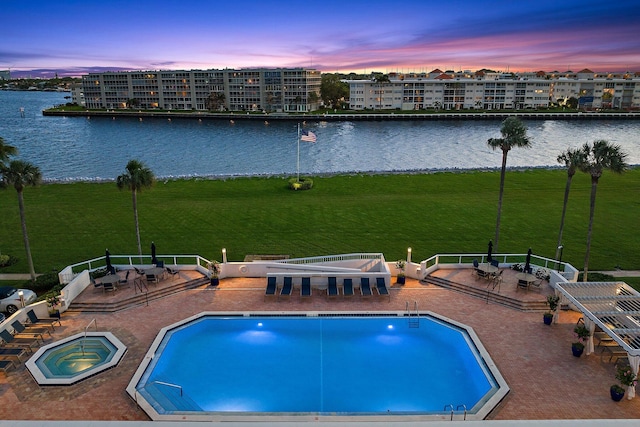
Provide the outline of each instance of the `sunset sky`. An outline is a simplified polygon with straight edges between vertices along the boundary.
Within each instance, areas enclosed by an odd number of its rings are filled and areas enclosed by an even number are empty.
[[[90,71],[271,67],[312,67],[326,72],[353,71],[358,73],[402,71],[429,71],[435,68],[459,70],[487,68],[507,71],[577,71],[586,67],[594,71],[640,71],[640,0],[597,1],[589,0],[496,0],[489,2],[475,0],[441,1],[409,0],[398,2],[371,0],[325,0],[320,2],[268,0],[221,1],[113,0],[40,0],[18,1],[0,2],[0,69],[11,69],[12,77],[48,74],[81,75]]]

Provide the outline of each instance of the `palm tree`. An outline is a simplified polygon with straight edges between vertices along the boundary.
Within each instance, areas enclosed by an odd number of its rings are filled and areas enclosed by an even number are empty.
[[[615,173],[622,173],[629,167],[625,161],[627,156],[618,145],[613,145],[605,140],[596,140],[591,146],[586,142],[582,148],[585,159],[579,166],[580,170],[591,175],[590,213],[588,230],[587,243],[584,266],[583,281],[587,282],[588,270],[588,265],[592,234],[592,230],[595,208],[596,193],[598,182],[604,170],[607,169]]]
[[[35,283],[36,277],[31,254],[29,241],[26,224],[23,194],[24,186],[36,186],[41,182],[42,176],[38,167],[24,161],[14,160],[2,169],[2,180],[3,186],[13,186],[16,190],[18,195],[19,211],[24,242],[31,279]]]
[[[390,83],[389,76],[385,74],[381,74],[374,76],[374,81],[378,84],[379,92],[379,110],[382,110],[382,103],[384,91],[384,87],[386,83]]]
[[[18,151],[16,147],[6,144],[3,138],[0,136],[0,171],[5,167],[5,163],[9,158],[11,156],[15,156]]]
[[[498,252],[499,237],[501,216],[501,212],[503,197],[507,157],[509,151],[514,147],[521,147],[528,148],[532,145],[527,133],[527,128],[517,117],[512,116],[505,119],[502,124],[501,129],[502,138],[490,138],[486,143],[493,149],[502,149],[502,161],[500,181],[499,197],[496,227],[494,241],[494,251]]]
[[[560,248],[562,244],[562,239],[564,223],[572,179],[580,166],[585,162],[586,158],[584,150],[580,149],[566,149],[568,150],[560,154],[557,158],[558,163],[563,164],[567,167],[567,180],[565,190],[563,208],[562,212],[555,259],[559,259]]]
[[[130,160],[126,166],[126,173],[118,176],[116,182],[117,186],[120,190],[125,189],[131,190],[137,241],[138,251],[139,255],[142,256],[142,252],[138,218],[137,201],[137,193],[145,188],[150,188],[155,181],[154,173],[141,162],[137,160]]]

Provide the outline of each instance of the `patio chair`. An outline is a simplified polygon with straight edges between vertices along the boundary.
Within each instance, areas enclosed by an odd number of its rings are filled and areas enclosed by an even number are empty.
[[[385,279],[382,277],[377,277],[376,280],[376,288],[380,296],[386,296],[390,299],[390,294],[386,286]]]
[[[368,297],[372,296],[372,292],[370,284],[369,279],[368,277],[361,277],[360,280],[360,287],[361,295],[364,297]]]
[[[499,267],[499,261],[495,259],[492,259],[491,261],[491,265],[497,267]]]
[[[47,333],[51,336],[51,332],[47,326],[27,325],[29,326],[23,325],[20,321],[16,320],[10,325],[14,330],[13,337],[35,338],[40,338],[44,344],[44,339],[43,334]]]
[[[138,275],[142,276],[146,275],[145,274],[144,270],[139,269],[136,267],[134,267],[134,269]]]
[[[291,296],[292,291],[293,287],[293,281],[292,277],[284,277],[284,283],[279,295],[288,297]]]
[[[102,285],[103,293],[107,292],[116,291],[117,289],[114,283],[103,283]]]
[[[10,333],[6,330],[2,330],[0,333],[0,337],[4,342],[4,346],[9,347],[14,347],[27,349],[30,352],[32,352],[33,347],[38,346],[39,340],[36,338],[16,338]]]
[[[92,276],[90,279],[91,284],[93,284],[94,288],[94,289],[98,289],[102,287],[102,283],[97,282]]]
[[[180,273],[179,270],[173,269],[167,266],[168,267],[165,267],[166,272],[172,276],[173,277],[174,277]]]
[[[311,286],[310,277],[304,277],[302,278],[301,287],[301,297],[306,298],[311,296],[312,291]]]
[[[328,277],[328,281],[327,296],[330,297],[334,297],[338,296],[337,280],[336,277]]]
[[[146,275],[145,276],[147,283],[152,283],[156,284],[159,282],[159,278],[157,275],[153,274],[142,273]]]
[[[354,296],[353,279],[351,278],[345,278],[343,282],[343,295],[346,296]]]
[[[118,282],[118,285],[123,286],[128,286],[129,284],[129,278],[130,270],[127,270],[126,274],[124,279],[120,279]]]
[[[266,298],[267,297],[276,296],[277,286],[276,281],[276,277],[274,276],[271,276],[267,277],[267,286],[265,292],[265,300]]]
[[[61,327],[61,321],[57,318],[39,318],[31,308],[26,314],[29,320],[30,324],[41,324],[48,325],[53,330],[56,323]]]
[[[164,268],[164,261],[159,260],[158,261],[157,260],[155,264],[156,266],[157,267]]]

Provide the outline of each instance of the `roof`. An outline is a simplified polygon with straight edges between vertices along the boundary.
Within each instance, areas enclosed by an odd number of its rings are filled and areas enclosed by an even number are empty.
[[[640,355],[640,293],[623,282],[558,282],[555,287],[585,315],[610,336],[631,355]]]

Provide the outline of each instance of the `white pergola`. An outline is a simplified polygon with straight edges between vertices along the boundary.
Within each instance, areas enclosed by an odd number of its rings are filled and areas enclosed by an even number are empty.
[[[590,335],[585,347],[587,355],[594,351],[593,335],[595,330],[595,326],[599,327],[615,341],[626,351],[631,368],[636,375],[638,375],[640,362],[640,293],[623,282],[557,282],[556,287],[556,293],[564,299],[570,302],[583,313],[583,318]],[[635,387],[628,388],[628,398],[635,397]]]

